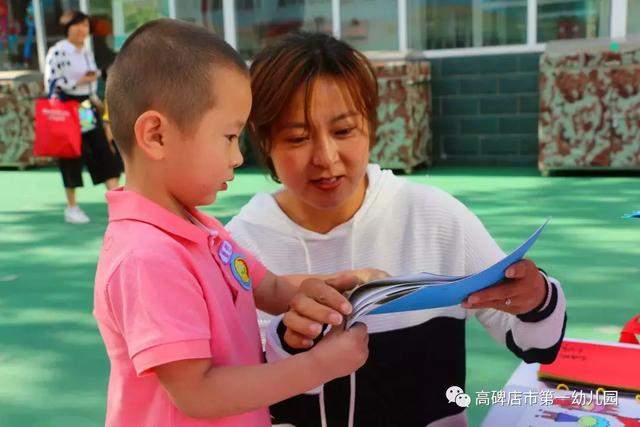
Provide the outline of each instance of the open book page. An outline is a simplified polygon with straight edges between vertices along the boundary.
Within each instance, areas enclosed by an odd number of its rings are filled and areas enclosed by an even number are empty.
[[[371,281],[361,285],[348,294],[351,303],[356,304],[357,302],[368,298],[372,295],[382,292],[387,292],[391,293],[396,286],[405,286],[413,284],[424,285],[431,283],[450,283],[461,279],[467,276],[447,276],[428,273],[420,273],[415,275],[397,276]]]
[[[355,299],[349,299],[354,308],[351,317],[355,318],[359,318],[381,305],[406,295],[420,288],[422,285],[401,284],[379,289],[381,288],[371,288],[358,294]]]
[[[428,273],[421,273],[416,275],[391,277],[370,282],[361,286],[352,292],[349,299],[353,307],[353,312],[347,320],[347,328],[367,314],[378,314],[399,312],[449,306],[460,304],[468,295],[492,285],[504,279],[504,272],[509,266],[523,258],[526,253],[533,245],[549,221],[548,218],[533,234],[516,249],[500,261],[484,270],[472,275],[458,277],[452,276],[444,276]]]

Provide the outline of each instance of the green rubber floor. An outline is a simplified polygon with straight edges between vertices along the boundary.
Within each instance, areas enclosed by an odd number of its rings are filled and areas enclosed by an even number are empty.
[[[94,272],[106,218],[102,187],[91,187],[79,191],[79,201],[93,221],[85,227],[63,223],[63,194],[59,173],[54,169],[40,169],[23,172],[0,170],[0,427],[89,427],[103,425],[109,367],[98,331],[91,315]],[[569,313],[567,336],[616,341],[621,324],[640,311],[640,220],[622,220],[623,214],[640,208],[640,177],[565,177],[543,178],[533,169],[436,168],[417,172],[407,179],[437,186],[455,195],[477,213],[505,251],[510,251],[550,215],[553,219],[530,255],[541,266],[562,281],[568,299]],[[468,368],[467,393],[496,390],[502,386],[519,362],[508,350],[495,343],[477,321],[469,321],[467,338]],[[229,191],[220,196],[218,204],[206,209],[226,223],[256,191],[272,190],[277,186],[256,169],[244,169],[239,172]],[[470,425],[478,426],[489,408],[472,406],[469,410]]]

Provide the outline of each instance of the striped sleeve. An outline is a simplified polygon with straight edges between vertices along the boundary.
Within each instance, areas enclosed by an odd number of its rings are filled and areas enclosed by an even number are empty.
[[[55,46],[48,51],[45,61],[45,70],[44,74],[45,84],[45,88],[48,92],[53,82],[55,87],[59,88],[65,92],[77,89],[76,88],[76,80],[69,78],[66,72],[69,66],[69,62],[64,50],[60,49]]]
[[[566,301],[560,282],[541,271],[547,286],[547,294],[541,305],[526,313],[518,315],[514,315],[494,309],[469,310],[469,314],[473,314],[497,342],[501,343],[519,358],[528,363],[551,363],[556,357],[563,339],[566,325]],[[477,217],[463,205],[460,212],[465,238],[465,264],[467,273],[477,272],[489,266],[502,259],[505,255]]]
[[[550,301],[545,309],[526,314],[535,318],[535,320],[522,320],[522,315],[516,316],[493,309],[482,309],[475,312],[476,317],[480,322],[498,342],[502,343],[519,358],[528,363],[550,363],[555,360],[563,338],[566,326],[566,301],[560,283],[552,278],[548,279],[550,290],[548,297]]]

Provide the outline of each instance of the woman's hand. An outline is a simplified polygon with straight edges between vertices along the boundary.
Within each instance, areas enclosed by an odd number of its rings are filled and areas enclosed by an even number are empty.
[[[98,79],[98,75],[97,73],[91,74],[87,73],[89,74],[86,74],[76,81],[76,85],[89,84],[94,82]]]
[[[506,279],[495,285],[472,294],[462,303],[462,307],[469,309],[476,309],[491,308],[516,315],[526,313],[541,305],[547,294],[547,288],[546,281],[533,261],[524,259],[511,265],[505,272]]]

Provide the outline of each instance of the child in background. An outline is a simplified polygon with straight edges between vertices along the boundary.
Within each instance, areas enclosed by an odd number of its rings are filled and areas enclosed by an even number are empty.
[[[256,317],[256,307],[271,313],[287,312],[288,333],[312,347],[312,341],[303,337],[316,336],[324,323],[339,325],[352,308],[340,292],[379,273],[365,269],[331,277],[276,276],[265,269],[252,255],[236,245],[218,221],[199,212],[195,206],[210,205],[233,178],[233,169],[243,162],[237,140],[251,109],[250,83],[245,63],[230,46],[204,28],[174,20],[155,20],[142,26],[131,35],[121,49],[109,77],[106,91],[111,110],[111,128],[124,160],[127,179],[125,187],[108,193],[109,220],[96,273],[94,311],[111,363],[106,426],[270,426],[268,406],[355,371],[365,362],[368,353],[366,328],[361,325],[344,332],[338,327],[310,350],[277,363],[264,364]]]

